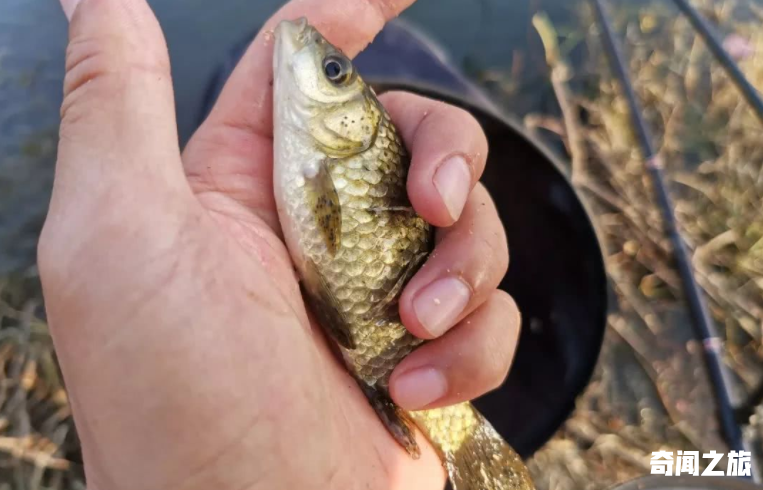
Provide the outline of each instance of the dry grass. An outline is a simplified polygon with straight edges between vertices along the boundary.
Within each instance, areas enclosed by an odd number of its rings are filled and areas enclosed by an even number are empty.
[[[81,466],[78,462],[78,446],[65,390],[59,372],[46,323],[40,319],[41,305],[37,276],[32,271],[28,274],[0,279],[0,488],[29,489],[71,489],[84,488]]]
[[[565,113],[564,124],[548,124],[548,116],[530,116],[528,125],[572,129],[584,135],[582,144],[566,137],[569,131],[560,131],[575,162],[580,162],[572,172],[579,192],[590,203],[605,249],[608,272],[618,297],[619,309],[611,315],[603,352],[593,383],[579,400],[576,412],[550,444],[535,455],[531,463],[539,487],[557,490],[606,488],[615,483],[648,473],[651,450],[726,450],[715,422],[714,405],[699,347],[692,337],[691,325],[681,298],[681,282],[672,264],[672,251],[651,192],[651,185],[633,135],[627,105],[609,71],[597,33],[593,28],[586,39],[592,65],[578,71],[580,79],[595,86],[595,97],[569,96],[556,89]],[[726,341],[726,362],[736,376],[735,397],[739,403],[763,380],[763,211],[763,128],[687,21],[664,7],[663,1],[628,13],[613,11],[625,36],[633,81],[655,135],[677,205],[676,212],[692,252],[697,275]],[[753,54],[740,63],[754,86],[763,87],[763,33],[759,28],[760,18],[745,18],[734,1],[714,2],[704,13],[722,26],[730,26],[753,46]],[[757,440],[759,416],[752,417],[751,435]],[[578,112],[586,114],[586,124],[581,123]]]

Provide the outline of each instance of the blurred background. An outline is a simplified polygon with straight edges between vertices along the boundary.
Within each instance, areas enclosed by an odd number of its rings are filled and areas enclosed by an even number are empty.
[[[672,253],[633,132],[628,108],[610,71],[600,38],[600,28],[588,2],[563,0],[421,0],[401,16],[440,44],[455,67],[481,88],[497,105],[558,154],[593,219],[604,253],[612,294],[604,342],[593,378],[576,403],[576,409],[555,436],[528,460],[539,489],[602,489],[647,473],[652,450],[728,451],[716,420],[717,401],[709,383],[700,343],[695,340]],[[629,73],[665,164],[676,213],[691,252],[694,269],[726,346],[723,362],[729,368],[731,399],[753,447],[759,447],[763,412],[758,406],[763,368],[763,132],[759,121],[686,19],[666,0],[611,0],[605,3],[629,64]],[[67,21],[55,0],[0,0],[0,488],[85,488],[76,435],[47,330],[35,266],[35,243],[46,211],[54,167]],[[198,123],[209,82],[233,45],[246,40],[283,2],[279,0],[150,0],[166,33],[173,66],[181,140],[186,141]],[[759,0],[696,0],[691,3],[717,28],[724,46],[754,86],[763,87],[763,3]]]

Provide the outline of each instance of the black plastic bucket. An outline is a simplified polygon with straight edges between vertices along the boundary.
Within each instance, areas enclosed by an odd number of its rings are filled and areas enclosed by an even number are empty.
[[[411,91],[456,105],[470,111],[480,122],[488,137],[490,148],[489,161],[482,180],[493,196],[508,235],[511,259],[509,271],[500,287],[513,295],[521,310],[523,327],[516,357],[509,377],[501,388],[477,400],[476,404],[492,423],[523,456],[529,456],[548,440],[570,414],[576,398],[588,383],[600,351],[607,313],[607,284],[599,242],[586,210],[551,152],[521,129],[520,125],[499,112],[486,97],[449,65],[436,46],[409,26],[393,21],[355,61],[359,70],[378,92],[394,89]],[[202,115],[206,115],[250,39],[234,50],[211,85]]]

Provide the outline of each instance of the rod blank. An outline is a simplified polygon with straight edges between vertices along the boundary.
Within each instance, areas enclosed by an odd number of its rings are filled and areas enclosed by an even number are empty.
[[[667,233],[672,245],[677,268],[682,281],[683,290],[692,317],[695,334],[702,342],[705,355],[705,360],[718,405],[719,421],[726,441],[730,448],[737,451],[744,450],[745,446],[740,428],[735,419],[730,393],[732,378],[722,359],[722,342],[708,309],[702,292],[696,280],[687,248],[683,239],[673,210],[674,206],[668,191],[663,171],[663,165],[655,150],[653,138],[643,117],[641,107],[630,80],[624,59],[615,37],[611,24],[604,10],[601,0],[591,0],[602,32],[602,40],[613,70],[628,103],[635,132],[643,153],[645,166],[650,175],[654,191]],[[751,473],[755,474],[755,467]]]
[[[723,47],[722,42],[711,24],[690,4],[688,0],[672,0],[677,7],[684,13],[695,29],[701,36],[712,53],[727,73],[754,111],[759,120],[763,123],[763,100],[757,90],[747,79],[737,64]]]

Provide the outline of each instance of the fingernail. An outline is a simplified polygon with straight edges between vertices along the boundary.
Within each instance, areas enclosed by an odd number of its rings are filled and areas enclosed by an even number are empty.
[[[417,368],[401,375],[395,382],[394,388],[395,396],[395,401],[404,408],[410,410],[416,410],[427,406],[443,397],[447,392],[448,387],[446,378],[439,370],[429,367],[424,368]]]
[[[454,221],[458,219],[465,205],[471,186],[471,174],[469,166],[464,157],[460,156],[452,156],[440,165],[435,174],[433,180],[434,184],[442,199],[451,217]]]
[[[82,0],[61,0],[61,4],[64,12],[68,20],[70,21],[77,6]]]
[[[468,303],[471,296],[471,290],[463,281],[454,277],[446,277],[430,284],[416,295],[413,302],[413,307],[418,320],[431,336],[438,337],[453,325]]]

